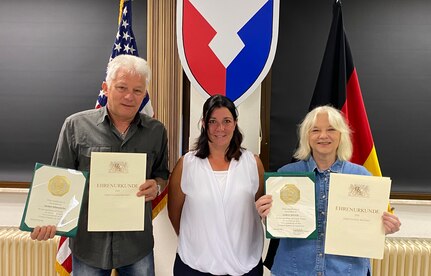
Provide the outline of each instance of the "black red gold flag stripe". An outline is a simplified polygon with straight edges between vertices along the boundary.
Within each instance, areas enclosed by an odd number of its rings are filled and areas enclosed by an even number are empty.
[[[329,104],[341,110],[344,114],[352,130],[353,151],[353,155],[350,161],[365,166],[374,176],[381,176],[380,166],[377,157],[367,115],[362,96],[362,94],[348,41],[344,30],[344,26],[340,0],[334,3],[333,14],[333,18],[324,56],[321,66],[318,78],[310,105],[310,110],[317,106]]]
[[[330,105],[342,111],[346,118],[352,131],[353,155],[350,161],[365,166],[374,176],[381,176],[381,172],[364,104],[356,70],[354,64],[348,41],[345,33],[341,7],[341,1],[335,1],[333,8],[333,17],[329,35],[324,55],[312,99],[310,103],[309,110],[317,106]],[[279,240],[273,239],[270,243],[264,265],[270,269],[273,263]]]

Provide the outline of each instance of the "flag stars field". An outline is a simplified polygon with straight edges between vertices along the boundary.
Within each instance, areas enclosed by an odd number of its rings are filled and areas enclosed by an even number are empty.
[[[114,43],[115,47],[114,45],[114,50],[120,52],[122,48],[121,47],[120,43],[116,44],[118,43]]]
[[[127,33],[129,32],[123,32],[123,37],[122,35],[123,39],[128,40],[130,38],[131,38],[129,34]]]

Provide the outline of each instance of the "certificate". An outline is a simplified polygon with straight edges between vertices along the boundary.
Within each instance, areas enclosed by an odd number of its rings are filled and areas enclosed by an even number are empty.
[[[314,173],[265,173],[265,184],[266,194],[272,195],[272,207],[266,219],[266,234],[267,238],[306,238],[313,239],[317,238],[316,223],[315,192]]]
[[[28,195],[20,226],[20,229],[24,231],[31,231],[37,226],[55,225],[57,230],[56,234],[59,235],[72,237],[76,236],[78,222],[82,200],[86,185],[88,173],[74,170],[50,166],[36,163],[32,183]]]
[[[139,186],[146,181],[146,153],[122,153],[100,152],[91,152],[88,216],[88,231],[144,231],[145,197],[139,197],[136,195],[139,190]]]
[[[327,219],[325,247],[325,253],[329,254],[380,259],[383,258],[385,238],[385,232],[382,220],[383,212],[387,210],[389,199],[391,183],[391,179],[386,177],[379,177],[355,175],[331,173],[330,178]]]

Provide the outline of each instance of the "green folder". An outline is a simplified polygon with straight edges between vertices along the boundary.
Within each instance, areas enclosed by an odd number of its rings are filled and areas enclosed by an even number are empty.
[[[280,211],[284,217],[289,217],[282,222],[289,225],[289,226],[284,225],[279,227],[289,227],[293,228],[291,224],[295,222],[295,217],[301,216],[300,213],[292,213],[302,209],[301,204],[307,202],[309,209],[314,207],[314,217],[315,227],[310,230],[304,232],[307,234],[301,233],[303,229],[297,227],[301,230],[297,232],[302,236],[298,237],[294,235],[283,236],[272,233],[272,235],[268,230],[268,216],[265,222],[266,234],[266,238],[273,239],[283,238],[306,239],[317,239],[317,200],[315,197],[316,193],[315,180],[315,176],[313,172],[265,172],[264,176],[265,184],[265,195],[273,188],[267,185],[275,185],[282,188],[273,195],[273,204],[271,212]],[[281,179],[275,184],[268,181],[269,179],[274,180],[273,177]],[[278,207],[273,207],[276,200],[278,201]],[[293,180],[288,183],[284,181],[289,179]],[[309,192],[306,196],[303,189]],[[308,178],[301,181],[296,180],[302,180],[301,178]],[[274,198],[274,196],[279,196],[279,198]]]
[[[79,171],[36,163],[32,181],[27,198],[20,226],[20,230],[31,232],[37,226],[55,225],[57,228],[57,235],[72,237],[76,236],[78,226],[78,222],[83,198],[88,180],[88,172]]]

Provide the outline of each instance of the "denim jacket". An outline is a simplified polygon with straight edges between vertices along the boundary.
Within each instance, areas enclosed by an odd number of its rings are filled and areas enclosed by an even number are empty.
[[[370,264],[369,259],[365,258],[332,255],[324,253],[324,245],[325,239],[327,204],[329,185],[329,173],[338,173],[364,175],[370,175],[370,173],[362,166],[349,162],[337,160],[327,171],[319,171],[313,158],[311,157],[307,160],[288,164],[280,168],[277,172],[315,172],[317,211],[317,224],[318,236],[317,240],[293,239],[280,239],[279,245],[271,271],[273,275],[279,276],[294,275],[325,275],[329,276],[336,275],[344,275],[365,276],[370,269]]]

